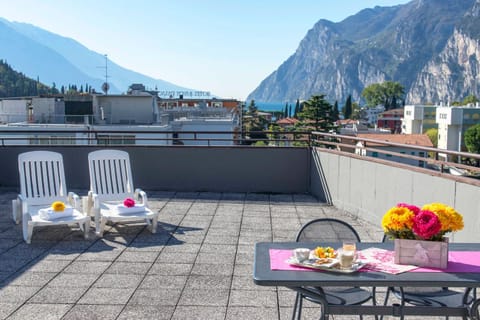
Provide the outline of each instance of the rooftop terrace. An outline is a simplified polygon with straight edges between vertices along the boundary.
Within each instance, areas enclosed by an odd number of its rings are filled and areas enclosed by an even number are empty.
[[[18,177],[16,165],[18,153],[38,148],[38,146],[3,146],[0,161],[0,313],[0,319],[280,319],[290,319],[295,295],[289,289],[256,286],[252,280],[254,243],[261,241],[293,241],[300,226],[312,219],[323,217],[336,217],[353,224],[364,242],[381,240],[380,218],[387,209],[399,201],[421,204],[432,201],[440,201],[453,205],[465,218],[465,228],[453,240],[480,241],[478,230],[480,203],[478,196],[479,181],[357,155],[336,150],[320,148],[180,147],[156,147],[134,146],[120,147],[130,153],[136,185],[147,191],[151,208],[160,212],[157,234],[151,234],[143,224],[109,226],[103,238],[97,238],[91,229],[89,240],[84,240],[80,231],[62,227],[41,229],[35,228],[31,246],[23,243],[21,226],[14,224],[11,215],[11,200],[17,196]],[[81,196],[86,195],[88,186],[87,153],[99,147],[46,146],[41,149],[63,153],[69,188]],[[308,303],[303,319],[318,319],[319,308]],[[334,317],[343,320],[353,317]]]
[[[294,194],[275,195],[240,193],[205,193],[149,192],[152,209],[161,211],[158,232],[152,235],[143,225],[109,225],[103,238],[96,237],[92,227],[89,240],[84,240],[81,231],[64,227],[35,230],[31,246],[22,241],[21,227],[13,223],[10,214],[10,202],[17,194],[8,190],[0,190],[0,319],[237,319],[290,319],[295,293],[285,288],[261,287],[254,285],[252,278],[254,243],[260,241],[292,241],[301,225],[314,218],[335,217],[347,221],[357,229],[363,241],[379,241],[383,235],[379,225],[372,225],[345,212],[318,202],[313,196]],[[318,319],[319,308],[306,302],[303,319]],[[335,319],[351,319],[351,316],[335,316]]]

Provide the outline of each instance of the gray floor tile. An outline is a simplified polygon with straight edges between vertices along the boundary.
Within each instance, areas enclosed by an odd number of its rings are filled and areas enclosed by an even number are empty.
[[[172,315],[174,311],[174,306],[168,306],[160,305],[162,306],[142,305],[127,305],[117,319],[120,320],[164,320],[171,319]]]
[[[229,290],[198,289],[184,290],[178,304],[184,306],[227,306]]]
[[[225,307],[215,307],[193,306],[178,306],[175,310],[173,315],[172,320],[188,320],[192,319],[192,314],[196,320],[221,320],[225,319],[226,309]]]
[[[55,304],[59,303],[68,304],[75,304],[80,298],[87,290],[87,287],[57,287],[47,286],[43,288],[31,298],[30,297],[29,303],[38,303]]]
[[[181,275],[189,275],[192,269],[193,263],[169,263],[157,262],[155,263],[154,263],[149,271],[149,274],[174,275],[172,276]]]
[[[73,306],[68,304],[42,304],[30,303],[24,305],[8,318],[10,320],[36,320],[40,319],[51,320],[61,319],[69,310]]]
[[[137,305],[160,306],[177,306],[181,294],[183,289],[165,289],[161,290],[155,289],[137,289],[128,304],[131,305]]]
[[[117,319],[117,317],[122,310],[124,305],[94,305],[78,304],[73,307],[61,320],[93,320],[91,319],[100,320],[112,320]]]
[[[98,288],[137,288],[143,279],[145,275],[127,274],[102,274],[98,279],[93,285],[93,287]]]
[[[123,305],[127,303],[134,292],[134,288],[90,288],[83,296],[79,301],[79,304],[93,304],[91,305],[100,304],[109,304],[114,305],[118,304]]]

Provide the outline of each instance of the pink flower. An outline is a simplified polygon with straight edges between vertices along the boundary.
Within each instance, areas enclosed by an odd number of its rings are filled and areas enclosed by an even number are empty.
[[[420,208],[414,205],[412,205],[404,203],[399,203],[398,202],[397,207],[403,207],[408,209],[414,213],[416,216],[419,213],[420,209]]]
[[[134,207],[135,205],[135,203],[134,199],[130,198],[126,198],[123,203],[125,207],[129,207],[127,208]]]
[[[414,224],[412,228],[414,233],[418,236],[423,239],[429,239],[436,235],[440,231],[441,227],[441,223],[436,214],[431,211],[425,210],[421,210],[414,218]]]

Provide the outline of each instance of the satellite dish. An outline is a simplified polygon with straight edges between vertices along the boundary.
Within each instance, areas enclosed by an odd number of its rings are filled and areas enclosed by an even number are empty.
[[[106,93],[104,94],[107,94],[109,89],[109,85],[108,82],[104,82],[102,85],[102,91]]]

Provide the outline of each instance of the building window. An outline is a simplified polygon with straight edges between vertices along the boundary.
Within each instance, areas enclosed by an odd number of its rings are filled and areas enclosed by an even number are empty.
[[[378,158],[378,152],[372,152],[372,157]]]
[[[439,115],[439,119],[447,119],[447,114],[445,113],[440,113]]]

